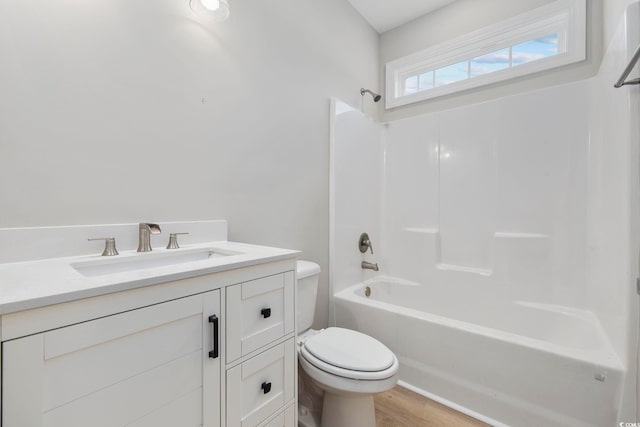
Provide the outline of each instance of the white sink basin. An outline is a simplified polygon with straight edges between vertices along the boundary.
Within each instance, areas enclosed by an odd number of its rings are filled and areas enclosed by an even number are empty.
[[[197,249],[179,249],[174,252],[153,252],[134,254],[120,258],[117,256],[103,259],[80,262],[69,264],[76,270],[84,276],[91,277],[155,268],[200,261],[222,257],[241,254],[240,252],[231,251],[214,248],[201,248]]]

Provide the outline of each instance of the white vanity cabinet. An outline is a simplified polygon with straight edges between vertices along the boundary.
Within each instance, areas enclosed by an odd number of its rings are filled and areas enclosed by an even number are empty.
[[[2,427],[173,427],[266,426],[295,427],[296,381],[297,371],[294,326],[294,260],[286,260],[175,281],[8,314],[0,318],[2,333]],[[242,301],[243,294],[248,302],[237,307],[233,301]]]

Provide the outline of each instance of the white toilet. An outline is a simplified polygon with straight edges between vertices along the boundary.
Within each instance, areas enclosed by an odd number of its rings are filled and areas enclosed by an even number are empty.
[[[397,358],[386,346],[370,336],[348,329],[333,327],[317,331],[310,329],[314,318],[318,279],[320,268],[317,264],[307,261],[297,261],[297,308],[296,317],[298,353],[299,364],[304,372],[318,388],[324,391],[322,406],[321,427],[375,427],[375,415],[373,395],[390,389],[396,385],[399,365]],[[299,426],[311,427],[315,421],[301,413]]]

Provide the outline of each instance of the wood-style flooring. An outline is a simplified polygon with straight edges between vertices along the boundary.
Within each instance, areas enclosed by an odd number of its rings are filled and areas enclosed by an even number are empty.
[[[375,396],[376,427],[485,427],[489,425],[475,419],[413,392],[401,387],[397,386],[388,392],[381,393]]]

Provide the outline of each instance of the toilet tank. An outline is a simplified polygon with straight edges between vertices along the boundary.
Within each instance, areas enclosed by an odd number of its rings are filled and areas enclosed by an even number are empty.
[[[321,270],[319,265],[310,261],[298,260],[296,268],[297,281],[296,286],[296,325],[298,334],[308,330],[312,326],[314,319],[316,301],[319,275]]]

